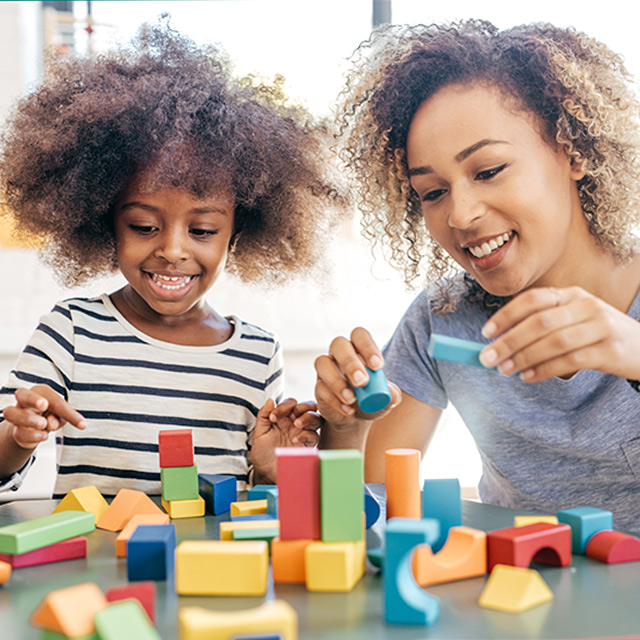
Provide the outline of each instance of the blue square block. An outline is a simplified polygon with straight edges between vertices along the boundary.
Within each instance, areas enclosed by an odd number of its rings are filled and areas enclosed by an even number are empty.
[[[231,507],[231,503],[237,501],[237,480],[235,476],[212,474],[199,474],[198,479],[199,493],[205,501],[206,510],[210,513],[217,515],[229,511]]]
[[[562,510],[557,512],[557,516],[559,523],[567,524],[571,527],[572,537],[572,553],[584,555],[588,541],[594,534],[600,531],[613,529],[613,515],[611,511],[588,506],[573,508]]]
[[[255,485],[248,490],[247,497],[247,501],[255,501],[260,500],[267,499],[268,492],[274,489],[277,490],[277,485],[269,484],[259,484]]]
[[[129,581],[166,580],[173,569],[176,543],[176,533],[175,524],[164,524],[162,525],[139,525],[134,531],[127,543],[127,576]]]

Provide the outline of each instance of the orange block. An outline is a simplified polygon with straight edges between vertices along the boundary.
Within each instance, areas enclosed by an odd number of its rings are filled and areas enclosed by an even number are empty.
[[[303,584],[306,582],[305,559],[305,549],[312,541],[311,539],[283,540],[276,537],[271,540],[271,551],[272,573],[274,582],[287,583],[299,583]]]
[[[128,489],[121,489],[118,493],[102,516],[96,523],[96,527],[110,531],[121,531],[129,520],[135,515],[149,514],[158,515],[164,513],[146,494],[140,491]]]
[[[95,583],[83,583],[77,585],[53,591],[46,596],[31,617],[31,624],[37,627],[60,633],[69,638],[79,638],[95,634],[94,616],[108,605],[105,595]]]
[[[0,560],[0,585],[5,583],[9,580],[12,570],[12,565],[9,563]]]
[[[385,453],[386,514],[388,519],[395,517],[401,517],[419,519],[421,515],[421,500],[419,476],[420,459],[421,453],[416,449],[389,449]]]
[[[484,575],[487,571],[487,553],[486,532],[463,526],[458,526],[450,528],[448,539],[444,546],[437,554],[433,554],[430,545],[419,545],[414,552],[413,563],[413,573],[417,583],[422,587],[430,585]]]
[[[169,514],[137,514],[132,516],[119,534],[116,539],[116,557],[126,557],[127,553],[127,542],[130,537],[138,525],[159,524],[168,524],[170,520]]]

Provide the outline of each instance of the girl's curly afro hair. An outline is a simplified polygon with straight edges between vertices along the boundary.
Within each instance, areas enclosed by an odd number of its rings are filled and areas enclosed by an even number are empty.
[[[245,281],[282,280],[317,263],[318,235],[326,230],[332,205],[345,204],[328,172],[326,133],[302,108],[288,105],[279,80],[268,84],[252,78],[233,78],[227,57],[215,47],[199,47],[163,23],[143,27],[128,48],[95,57],[53,59],[43,84],[19,103],[6,129],[0,159],[0,188],[3,209],[14,216],[17,228],[41,239],[45,258],[65,284],[73,285],[117,268],[112,225],[112,206],[133,175],[143,171],[150,188],[182,187],[201,197],[230,184],[236,199],[234,239],[228,267]]]

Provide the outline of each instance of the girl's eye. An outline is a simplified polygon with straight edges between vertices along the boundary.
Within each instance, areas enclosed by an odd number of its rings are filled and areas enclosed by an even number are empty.
[[[205,237],[215,235],[217,235],[218,231],[217,230],[203,229],[190,229],[190,233],[195,236],[198,237]]]
[[[152,226],[140,225],[130,224],[129,227],[131,229],[135,232],[142,235],[147,235],[152,233],[157,229]]]
[[[424,202],[433,202],[439,198],[445,193],[445,189],[433,189],[435,190],[429,191],[422,196],[421,200]]]
[[[499,173],[506,167],[506,163],[496,167],[479,172],[476,176],[476,180],[484,181],[489,180],[495,176]]]

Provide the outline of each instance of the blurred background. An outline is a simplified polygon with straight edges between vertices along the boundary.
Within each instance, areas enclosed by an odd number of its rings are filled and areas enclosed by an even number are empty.
[[[637,77],[640,70],[640,49],[637,44],[637,28],[628,0],[574,3],[545,0],[526,2],[451,0],[444,4],[419,0],[249,0],[149,1],[0,1],[0,123],[1,127],[17,98],[36,87],[46,72],[44,50],[56,55],[95,54],[130,40],[141,24],[168,12],[173,27],[200,43],[218,43],[232,56],[237,74],[283,75],[291,98],[320,116],[330,115],[351,53],[376,25],[386,23],[431,23],[466,18],[484,18],[502,28],[533,21],[551,22],[559,26],[573,26],[603,41],[624,56],[628,69]],[[357,213],[325,241],[324,249],[330,270],[320,279],[294,281],[281,288],[267,290],[245,285],[224,275],[209,294],[211,306],[223,314],[233,313],[278,334],[284,347],[287,394],[302,399],[312,398],[315,381],[313,362],[318,355],[325,353],[333,336],[346,335],[356,326],[366,326],[383,346],[416,292],[407,292],[400,276],[379,259],[374,260],[359,234]],[[6,221],[0,221],[0,333],[0,378],[4,381],[41,315],[48,311],[57,300],[74,295],[93,295],[118,289],[125,281],[115,276],[79,289],[62,289],[38,260],[35,251],[17,244]],[[458,477],[466,495],[473,496],[482,469],[471,437],[453,409],[448,409],[422,465],[422,477]],[[3,498],[49,496],[55,467],[50,442],[41,450],[36,473],[31,473],[22,489]]]

